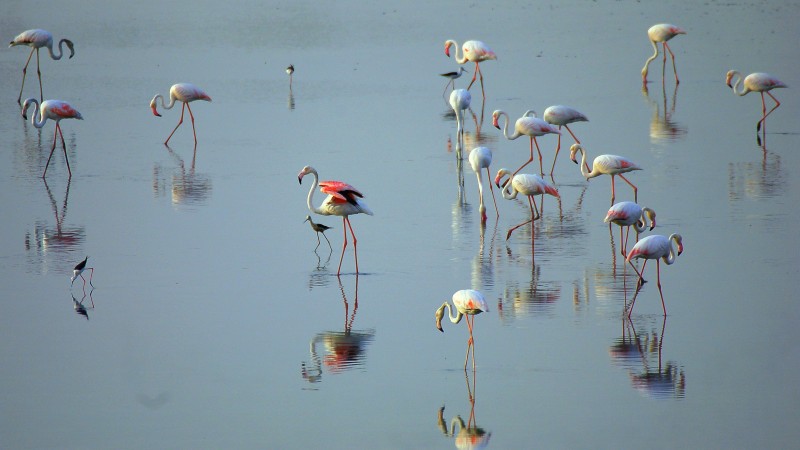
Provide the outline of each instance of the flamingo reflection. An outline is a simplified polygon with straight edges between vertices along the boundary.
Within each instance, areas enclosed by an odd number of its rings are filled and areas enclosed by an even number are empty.
[[[190,167],[187,172],[183,159],[167,145],[165,145],[168,152],[174,159],[177,164],[177,169],[172,173],[171,180],[171,186],[169,190],[171,197],[172,205],[202,205],[210,198],[212,190],[212,182],[208,175],[199,173],[195,171],[196,161],[196,150],[194,151]],[[163,168],[158,164],[154,164],[153,171],[153,187],[154,195],[159,196],[165,195],[167,191],[166,184],[166,177],[162,175]]]
[[[761,161],[741,162],[732,162],[728,163],[729,200],[737,202],[744,200],[756,201],[773,198],[786,193],[786,176],[782,169],[781,156],[776,153],[767,151],[766,145],[761,145]],[[759,217],[769,218],[767,216],[759,215]]]
[[[457,415],[451,419],[449,430],[444,415],[445,405],[439,408],[437,416],[437,424],[443,435],[455,439],[455,444],[458,449],[479,449],[487,447],[492,433],[487,431],[483,428],[476,425],[475,412],[476,376],[474,373],[473,378],[472,386],[470,386],[469,374],[465,371],[465,378],[470,406],[470,414],[466,424],[461,416]]]
[[[64,197],[60,207],[46,179],[42,179],[47,192],[55,219],[55,227],[48,225],[45,221],[36,220],[33,231],[25,234],[25,247],[29,254],[29,258],[33,258],[34,263],[41,266],[42,273],[47,272],[49,263],[54,262],[60,268],[72,267],[76,258],[72,255],[83,245],[85,238],[85,226],[66,226],[65,222],[68,206],[70,183],[68,179],[64,188]],[[48,261],[48,254],[55,257],[55,261]]]
[[[650,124],[650,138],[652,143],[656,143],[666,141],[675,141],[683,138],[687,133],[686,127],[677,122],[672,119],[676,106],[677,95],[679,84],[675,85],[671,101],[671,105],[668,109],[668,104],[664,79],[662,78],[661,90],[662,94],[661,106],[658,101],[651,98],[646,84],[642,86],[642,94],[651,106],[653,111]]]
[[[354,299],[352,313],[349,310],[349,305],[341,279],[338,280],[344,306],[344,331],[327,331],[316,334],[311,340],[309,349],[311,358],[310,363],[302,362],[301,367],[301,376],[310,383],[316,383],[321,381],[324,367],[332,374],[363,367],[366,348],[374,339],[375,333],[374,329],[356,331],[352,329],[358,307],[358,275],[356,275]],[[320,343],[324,345],[326,354],[321,357],[316,348]]]
[[[609,353],[614,364],[627,370],[633,388],[648,397],[656,399],[681,398],[685,397],[686,380],[685,373],[682,367],[673,361],[663,362],[662,356],[666,321],[666,316],[662,320],[660,333],[655,330],[642,334],[637,334],[633,322],[624,316],[623,323],[622,336],[616,340],[609,348]]]
[[[84,295],[79,302],[74,295],[75,294],[71,294],[73,303],[73,308],[76,314],[85,317],[88,321],[89,317],[88,314],[88,310],[92,310],[96,307],[93,302],[92,295],[93,289],[90,289],[88,295],[90,302],[91,307],[84,303],[87,297],[87,294],[84,290]]]
[[[504,324],[510,323],[514,318],[522,318],[532,314],[537,315],[550,313],[561,296],[561,288],[559,283],[541,280],[541,265],[532,262],[520,256],[515,256],[510,247],[506,247],[507,256],[510,262],[522,267],[530,267],[530,280],[524,281],[512,277],[504,289],[498,303],[498,315]]]

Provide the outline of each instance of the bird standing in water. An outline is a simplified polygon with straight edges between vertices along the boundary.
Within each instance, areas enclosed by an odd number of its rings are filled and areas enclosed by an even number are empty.
[[[657,263],[657,284],[662,304],[662,308],[665,316],[667,315],[660,281],[660,259],[663,259],[666,264],[670,265],[674,263],[677,255],[683,253],[682,235],[675,233],[667,237],[660,235],[654,235],[648,236],[639,241],[631,250],[625,260],[634,268],[639,276],[636,293],[631,303],[628,315],[630,318],[636,298],[640,289],[644,282],[642,275],[646,266],[647,261],[655,259]],[[632,262],[633,259],[645,259],[641,271],[636,270]],[[677,247],[677,253],[672,244],[673,240]]]
[[[451,306],[446,300],[436,311],[435,314],[436,322],[436,326],[439,331],[444,332],[441,324],[444,317],[444,309],[447,308],[450,321],[455,324],[459,323],[465,315],[468,328],[469,332],[468,344],[464,366],[465,372],[466,370],[471,349],[472,351],[472,357],[473,371],[475,371],[474,342],[473,335],[474,316],[483,312],[488,312],[489,310],[483,294],[478,291],[470,289],[456,291],[452,297],[452,302],[458,313],[453,317]]]
[[[761,94],[762,106],[762,117],[757,124],[757,132],[761,130],[762,125],[769,114],[779,107],[781,103],[768,91],[777,88],[785,88],[788,86],[775,77],[765,73],[753,73],[749,75],[742,80],[742,74],[735,70],[729,70],[726,75],[726,84],[730,87],[736,95],[743,96],[750,92],[758,92]],[[774,107],[767,113],[764,96],[765,93],[771,97],[776,103]],[[743,81],[744,83],[741,91],[737,91],[738,86]],[[735,84],[731,84],[733,76],[737,77]]]
[[[325,231],[332,228],[332,227],[319,223],[315,223],[309,215],[307,215],[305,221],[309,222],[311,227],[315,231],[318,240],[318,244],[315,250],[318,248],[321,242],[319,238],[319,234],[321,233],[328,243],[332,250],[331,243],[325,235]]]
[[[39,79],[40,89],[40,102],[44,101],[43,95],[40,66],[39,49],[43,47],[47,48],[52,59],[55,60],[60,60],[64,54],[62,47],[65,43],[70,51],[70,58],[74,57],[74,46],[71,40],[65,39],[60,40],[58,46],[59,53],[56,55],[53,50],[53,37],[51,33],[45,30],[39,29],[31,29],[21,33],[10,42],[9,47],[24,45],[32,48],[23,70],[22,84],[18,98],[18,104],[20,105],[27,69],[35,50],[37,57],[37,74]]]
[[[200,88],[190,83],[177,83],[172,86],[169,93],[170,99],[169,105],[165,104],[164,97],[160,94],[155,95],[150,103],[150,108],[155,116],[161,117],[157,110],[157,101],[160,97],[162,109],[171,109],[177,101],[183,102],[180,120],[163,144],[167,145],[172,136],[179,126],[182,124],[185,110],[188,108],[192,124],[195,146],[197,146],[197,142],[194,119],[189,103],[196,100],[200,100],[211,101],[211,98]]]
[[[290,90],[292,87],[292,82],[293,74],[295,70],[293,64],[290,64],[285,70],[288,75],[289,75],[290,83]]]
[[[93,288],[92,280],[94,267],[87,267],[88,255],[86,258],[75,266],[73,271],[73,275],[71,278],[71,286],[79,275],[84,281],[84,285],[85,287],[86,280],[82,274],[85,270],[90,270],[90,276],[89,283]]]
[[[667,41],[680,34],[686,34],[686,31],[674,25],[668,24],[658,24],[648,28],[648,37],[654,49],[654,54],[647,60],[645,65],[642,70],[642,79],[643,85],[646,85],[649,65],[658,55],[659,50],[657,44],[662,42],[663,52],[663,63],[665,68],[666,60],[666,53],[669,52],[672,58],[673,69],[677,85],[679,82],[675,62],[674,54],[667,43]]]
[[[617,175],[621,178],[633,188],[635,201],[637,201],[638,188],[634,185],[626,178],[621,174],[636,170],[642,170],[642,168],[627,158],[615,155],[599,155],[594,159],[591,171],[587,171],[588,164],[586,162],[586,150],[579,144],[573,144],[570,149],[570,159],[577,164],[576,155],[580,150],[582,157],[580,165],[581,174],[588,180],[603,174],[607,174],[611,176],[611,182],[612,192],[611,203],[613,206],[615,199],[615,189],[614,176]]]
[[[656,225],[656,215],[655,211],[647,207],[643,207],[633,202],[625,201],[614,204],[608,211],[604,221],[606,223],[613,223],[620,226],[620,243],[622,256],[626,257],[628,237],[631,226],[634,227],[637,234],[643,232],[647,227],[647,221],[649,218],[650,224],[649,230],[653,230]],[[627,228],[626,232],[623,240],[622,228]]]
[[[458,71],[449,72],[440,74],[440,76],[447,78],[449,80],[445,87],[442,95],[444,96],[448,87],[452,84],[454,91],[455,89],[455,80],[461,77],[464,72],[468,72],[462,67],[459,67]]]
[[[57,137],[61,136],[62,147],[67,165],[70,179],[71,177],[71,170],[66,150],[66,146],[60,124],[60,120],[71,118],[83,120],[82,115],[68,103],[60,100],[46,100],[40,104],[35,98],[27,98],[23,104],[22,109],[22,117],[27,121],[27,111],[31,103],[34,105],[34,112],[31,118],[31,123],[37,128],[42,128],[48,119],[54,120],[56,122],[51,150],[42,177],[45,178],[49,163],[55,149]]]

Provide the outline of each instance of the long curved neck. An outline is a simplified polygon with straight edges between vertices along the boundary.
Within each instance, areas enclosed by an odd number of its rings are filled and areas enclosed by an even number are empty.
[[[31,123],[37,128],[42,128],[48,119],[42,114],[40,118],[40,105],[38,100],[34,99],[30,99],[24,104],[23,111],[26,111],[31,103],[34,105],[34,109],[33,114],[31,117]]]
[[[154,99],[156,103],[157,103],[159,99],[161,100],[161,104],[162,108],[167,110],[172,108],[175,104],[176,102],[176,98],[172,96],[170,96],[170,103],[168,104],[165,103],[164,96],[160,94],[158,94]]]
[[[482,216],[485,212],[485,208],[483,200],[483,181],[482,172],[480,168],[477,168],[479,169],[475,172],[477,178],[479,191],[480,201],[480,205],[479,209]]]
[[[516,198],[519,192],[515,189],[513,189],[513,177],[509,177],[508,181],[502,186],[501,193],[504,199],[511,200]]]
[[[670,249],[668,254],[662,258],[664,262],[668,265],[674,264],[676,257],[676,253],[677,239],[675,234],[669,236],[669,243]]]
[[[646,76],[648,72],[648,68],[649,64],[658,56],[659,49],[658,51],[657,43],[655,41],[651,41],[651,43],[654,49],[654,54],[649,58],[647,60],[642,70],[642,74]]]
[[[324,214],[319,208],[315,208],[313,204],[313,197],[318,186],[318,173],[312,170],[311,175],[313,175],[313,182],[308,194],[307,201],[307,205],[310,211],[319,214]]]
[[[468,61],[465,54],[464,56],[463,53],[460,57],[459,55],[461,50],[461,48],[457,42],[449,39],[448,43],[452,43],[452,44],[455,48],[455,52],[454,57],[456,61],[459,65],[463,65],[464,64]]]
[[[646,207],[642,209],[642,214],[640,218],[633,224],[635,230],[639,233],[645,231],[648,227],[648,219],[650,226],[653,226],[655,222],[653,218],[654,212],[652,209]]]
[[[581,152],[581,159],[580,168],[582,176],[588,179],[598,175],[597,174],[587,170],[588,166],[586,162],[586,152],[582,146],[579,146],[577,150]]]
[[[503,134],[505,138],[509,140],[513,140],[519,137],[521,135],[515,131],[514,134],[510,135],[508,133],[508,128],[510,120],[508,115],[505,111],[501,111],[497,114],[505,119],[505,123],[503,127]]]
[[[67,40],[65,39],[61,39],[58,44],[58,54],[56,55],[51,45],[47,47],[50,55],[53,60],[60,60],[64,55],[63,48],[63,44],[67,42]]]
[[[741,73],[737,71],[734,71],[733,76],[736,77],[736,81],[732,87],[733,91],[736,95],[743,96],[748,92],[744,87],[744,85],[743,84],[741,90],[738,90],[739,85],[742,83],[743,78]]]
[[[463,316],[461,312],[459,311],[455,311],[457,312],[456,316],[453,316],[451,307],[449,303],[445,301],[442,307],[446,307],[448,312],[449,319],[452,323],[457,324],[460,322]]]

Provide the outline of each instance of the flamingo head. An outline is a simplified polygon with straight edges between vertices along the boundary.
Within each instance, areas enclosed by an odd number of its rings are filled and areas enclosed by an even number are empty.
[[[73,42],[67,39],[63,39],[63,41],[67,46],[70,51],[70,55],[69,57],[70,59],[74,56],[75,52],[74,50],[74,46]]]
[[[436,310],[435,315],[436,323],[436,327],[439,331],[444,332],[443,328],[441,324],[444,316],[444,305],[441,306],[441,307]]]
[[[583,147],[579,144],[573,144],[570,148],[570,158],[574,163],[578,164],[578,162],[576,159],[576,155],[578,151],[584,152],[584,151]]]
[[[736,72],[735,70],[731,70],[727,72],[726,77],[726,83],[728,87],[733,88],[732,84],[731,83],[732,79]]]
[[[492,125],[499,130],[500,128],[501,130],[499,123],[499,118],[501,114],[501,110],[497,110],[493,112],[492,119]]]
[[[503,181],[502,185],[502,187],[500,182],[502,181],[503,177],[510,174],[510,171],[504,168],[503,168],[498,171],[494,181],[496,186],[499,188],[504,188],[510,179]]]
[[[560,198],[558,191],[556,188],[548,183],[546,183],[545,186],[545,193],[546,193],[555,197]]]
[[[152,112],[155,116],[161,117],[161,113],[160,115],[157,110],[157,105],[156,100],[158,96],[156,96],[151,100],[150,105]]]
[[[27,111],[30,105],[30,104],[35,103],[39,104],[38,103],[36,99],[32,98],[27,98],[23,103],[21,113],[24,120],[27,120]]]
[[[656,212],[653,210],[649,208],[644,208],[644,212],[649,219],[651,223],[651,225],[649,229],[651,232],[656,226]]]
[[[450,57],[450,49],[453,44],[451,41],[447,41],[445,44],[445,53],[447,57]]]
[[[677,244],[678,250],[678,255],[681,255],[683,251],[682,236],[678,234],[675,234],[674,237],[673,237]]]
[[[298,175],[298,180],[299,184],[302,184],[302,178],[306,175],[310,173],[316,173],[316,171],[313,167],[309,166],[305,166],[300,172]]]

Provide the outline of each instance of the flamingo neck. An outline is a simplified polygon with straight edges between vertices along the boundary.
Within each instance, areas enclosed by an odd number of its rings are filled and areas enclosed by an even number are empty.
[[[582,146],[578,146],[578,151],[580,151],[582,156],[580,166],[581,173],[587,180],[594,177],[595,177],[601,174],[593,169],[591,171],[587,171],[586,156],[586,151]]]
[[[676,257],[676,252],[675,248],[678,244],[678,237],[675,233],[669,236],[669,253],[662,258],[664,262],[668,265],[674,264]],[[673,242],[675,245],[674,247]]]
[[[451,323],[458,324],[461,320],[463,316],[461,312],[457,310],[456,313],[458,313],[454,316],[453,317],[452,310],[450,304],[446,301],[442,304],[442,308],[446,307],[448,312],[449,319]]]
[[[504,199],[511,200],[516,198],[519,192],[515,189],[513,189],[513,177],[509,177],[505,184],[502,186],[501,193]]]
[[[307,205],[310,211],[314,213],[322,215],[327,215],[323,211],[318,208],[314,207],[313,202],[313,197],[318,186],[318,174],[315,170],[310,172],[313,177],[313,182],[308,194],[307,201]]]
[[[642,209],[642,213],[639,219],[633,225],[635,230],[639,233],[645,231],[648,227],[648,220],[651,228],[655,226],[654,213],[652,209],[646,207]]]
[[[497,114],[505,119],[505,123],[503,129],[503,134],[506,139],[510,140],[514,140],[520,136],[521,134],[519,133],[515,130],[514,134],[510,135],[508,133],[508,128],[510,120],[510,119],[507,113],[503,111],[501,111]]]
[[[648,72],[648,67],[651,62],[657,57],[659,52],[657,44],[655,41],[651,41],[654,50],[654,54],[649,58],[647,60],[642,70],[642,73],[643,77],[646,77]]]
[[[455,48],[455,52],[454,57],[456,61],[459,65],[463,65],[464,64],[468,61],[465,54],[464,55],[461,51],[461,48],[457,42],[453,40],[448,40],[447,42],[452,44]],[[460,52],[462,56],[459,56]]]
[[[167,110],[173,108],[176,102],[176,98],[174,96],[170,96],[170,100],[169,104],[165,104],[164,96],[160,94],[158,94],[154,97],[153,101],[157,103],[159,99],[161,100],[161,104],[162,108]]]
[[[31,123],[37,128],[42,128],[46,122],[47,118],[44,114],[40,114],[40,105],[38,100],[31,98],[26,101],[23,106],[23,112],[26,112],[31,102],[34,106],[33,114],[31,117]]]
[[[736,95],[743,96],[749,92],[745,87],[742,82],[743,81],[743,77],[741,73],[735,70],[732,75],[736,77],[736,81],[732,87],[733,91]],[[736,89],[742,84],[741,90]]]
[[[51,45],[47,47],[50,55],[53,60],[60,60],[64,55],[63,48],[63,44],[69,41],[66,39],[61,39],[58,44],[58,53],[57,55],[54,53],[53,46]]]

